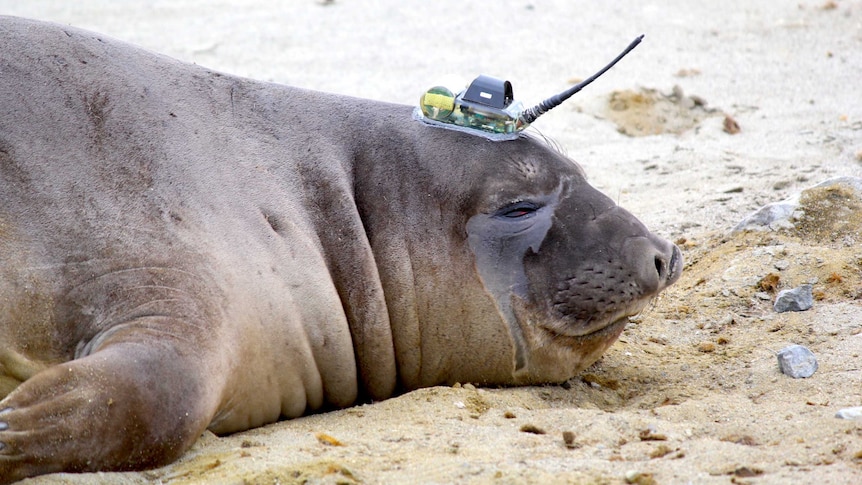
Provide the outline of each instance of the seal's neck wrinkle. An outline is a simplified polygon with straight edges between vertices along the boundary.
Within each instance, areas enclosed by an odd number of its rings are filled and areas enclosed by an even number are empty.
[[[354,167],[342,160],[353,160],[352,154],[338,151],[329,153],[337,143],[323,143],[319,155],[323,160],[302,172],[303,203],[314,216],[312,224],[347,321],[355,355],[358,378],[363,392],[373,399],[383,399],[392,395],[397,383],[397,377],[389,316],[377,264],[355,197]],[[329,159],[340,162],[329,164]],[[332,322],[321,322],[322,326]]]

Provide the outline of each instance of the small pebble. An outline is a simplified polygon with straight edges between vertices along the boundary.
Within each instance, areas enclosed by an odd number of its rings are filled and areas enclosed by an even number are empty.
[[[317,433],[316,436],[317,440],[322,444],[329,446],[344,446],[344,443],[328,434],[324,433]]]
[[[804,346],[798,345],[791,345],[777,352],[778,365],[782,373],[794,378],[806,378],[812,376],[818,368],[818,364],[816,358],[812,352]]]
[[[731,135],[736,134],[740,132],[740,128],[737,122],[733,118],[726,114],[723,124],[723,131]]]
[[[564,443],[567,448],[575,448],[575,436],[573,432],[569,431],[564,431],[562,434],[563,439]]]
[[[646,429],[639,431],[639,437],[641,441],[664,441],[669,440],[667,436],[661,433],[657,433],[655,428],[652,424]]]
[[[774,305],[774,310],[779,313],[790,311],[804,311],[810,309],[813,304],[813,294],[811,285],[806,284],[790,290],[782,290],[776,298]]]
[[[625,473],[625,481],[627,484],[638,485],[655,485],[657,482],[651,473],[647,473],[639,472],[632,470]]]
[[[541,435],[547,434],[544,430],[532,424],[527,424],[521,425],[520,430],[522,432]]]
[[[845,408],[838,411],[835,415],[835,417],[840,419],[855,420],[862,420],[862,406],[857,407]]]
[[[715,351],[715,346],[716,345],[711,342],[701,342],[697,347],[698,351],[705,353],[710,353]]]

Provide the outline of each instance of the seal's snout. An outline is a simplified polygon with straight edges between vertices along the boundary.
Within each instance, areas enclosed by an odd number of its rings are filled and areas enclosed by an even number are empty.
[[[670,244],[670,249],[658,248],[654,258],[654,264],[659,286],[658,290],[663,289],[677,281],[681,272],[682,258],[680,250],[676,245]]]
[[[682,267],[682,258],[680,250],[676,245],[651,235],[646,237],[634,237],[626,241],[623,248],[624,259],[628,261],[633,271],[634,282],[639,288],[642,295],[653,295],[661,291],[678,280]]]

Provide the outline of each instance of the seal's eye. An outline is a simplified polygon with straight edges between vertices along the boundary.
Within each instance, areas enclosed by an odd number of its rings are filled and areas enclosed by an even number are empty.
[[[519,201],[507,205],[497,211],[494,215],[497,217],[512,219],[517,219],[527,217],[533,215],[539,208],[538,204],[526,201]]]

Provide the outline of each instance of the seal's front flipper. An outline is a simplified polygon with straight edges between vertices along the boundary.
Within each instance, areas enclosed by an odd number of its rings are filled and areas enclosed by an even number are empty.
[[[91,355],[46,369],[23,383],[0,403],[0,483],[8,483],[35,475],[64,471],[125,470],[157,467],[173,461],[192,445],[207,426],[218,404],[218,389],[213,389],[200,376],[206,374],[193,368],[201,362],[192,351],[185,351],[167,341],[160,345],[147,345],[127,340],[106,345]]]

